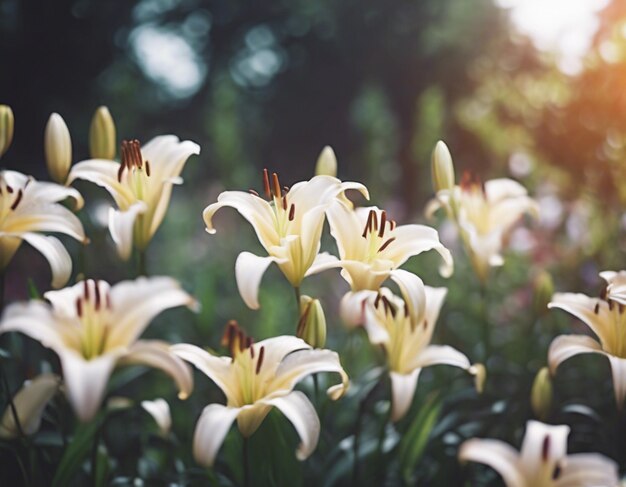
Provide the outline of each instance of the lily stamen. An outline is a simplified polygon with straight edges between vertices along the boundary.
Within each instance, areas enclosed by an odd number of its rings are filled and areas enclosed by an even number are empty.
[[[290,207],[289,213],[288,217],[289,221],[293,221],[295,217],[295,205],[292,203]]]
[[[22,199],[23,193],[22,189],[19,189],[16,198],[10,208],[11,210],[15,210],[19,204]]]
[[[263,346],[262,345],[259,351],[259,356],[257,360],[255,372],[257,376],[260,373],[264,358],[264,353],[265,347]]]
[[[542,459],[544,462],[548,460],[550,445],[550,436],[548,435],[547,434],[544,438],[542,445]]]
[[[383,210],[381,213],[381,221],[380,228],[378,233],[378,237],[382,238],[384,234],[385,230],[386,218],[386,211]]]
[[[270,187],[268,170],[264,167],[263,174],[263,180],[264,190],[267,200],[271,199],[271,195],[272,195]]]
[[[396,238],[397,237],[391,237],[381,245],[377,252],[381,252],[387,248]]]

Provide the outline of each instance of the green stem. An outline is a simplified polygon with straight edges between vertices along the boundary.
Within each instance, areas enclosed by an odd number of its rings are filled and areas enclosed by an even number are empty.
[[[249,440],[246,436],[243,439],[243,453],[244,475],[244,487],[250,487],[250,469]]]
[[[301,296],[300,287],[294,287],[294,291],[296,302],[296,308],[299,318],[300,312],[300,302]]]
[[[482,338],[484,349],[484,363],[486,367],[488,360],[491,353],[491,330],[489,321],[488,310],[488,292],[486,284],[481,284],[481,304]]]
[[[98,448],[100,440],[100,429],[101,425],[98,425],[94,437],[92,446],[91,457],[91,468],[92,482],[94,487],[98,485],[97,469],[98,459]],[[100,421],[97,418],[96,421]]]
[[[138,250],[138,276],[146,276],[148,275],[147,268],[147,251],[145,250]]]

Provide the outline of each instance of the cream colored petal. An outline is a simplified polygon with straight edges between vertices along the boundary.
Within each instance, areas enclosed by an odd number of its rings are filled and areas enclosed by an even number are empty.
[[[609,344],[614,341],[612,321],[613,323],[613,317],[608,305],[605,301],[599,299],[591,298],[583,294],[575,293],[556,293],[548,305],[548,308],[559,308],[573,315],[585,323],[598,337],[603,344]],[[594,313],[597,305],[598,314]]]
[[[329,388],[327,392],[330,398],[334,400],[339,398],[344,394],[348,387],[348,377],[340,363],[339,357],[337,353],[329,350],[317,349],[313,350],[309,349],[296,351],[286,356],[276,370],[276,375],[268,389],[272,391],[271,397],[283,395],[291,391],[300,380],[310,375],[321,372],[334,372],[340,374],[342,382]]]
[[[233,422],[239,413],[241,409],[228,407],[218,404],[211,404],[205,407],[196,425],[193,442],[193,451],[194,457],[198,463],[204,466],[209,467],[213,466],[217,454]]]
[[[266,400],[263,401],[264,403],[278,408],[293,425],[300,438],[301,442],[296,451],[296,455],[299,460],[304,460],[312,454],[318,443],[320,431],[320,422],[314,407],[306,396],[301,391],[294,391],[287,395]]]
[[[239,431],[244,438],[248,438],[255,433],[271,410],[273,406],[270,406],[261,401],[256,401],[255,403],[246,405],[240,408],[240,411],[237,417],[237,423]]]
[[[527,422],[525,435],[522,444],[520,452],[520,465],[524,470],[530,474],[540,478],[550,477],[559,461],[565,458],[567,451],[567,440],[570,430],[569,426],[563,425],[554,426],[545,424],[538,421],[531,420]],[[543,474],[539,473],[543,470]]]
[[[57,350],[62,366],[66,392],[68,399],[80,421],[86,422],[92,419],[97,412],[101,404],[109,378],[121,352],[106,354],[90,360],[85,359],[72,350]]]
[[[243,300],[250,309],[258,309],[260,306],[258,300],[258,293],[262,277],[269,265],[273,262],[280,263],[286,260],[270,256],[266,257],[257,256],[249,252],[241,252],[236,260],[235,269],[236,279],[239,292]]]
[[[341,300],[340,305],[340,315],[344,324],[351,328],[352,328],[365,323],[365,309],[367,301],[376,297],[377,291],[365,290],[364,291],[350,292],[346,293]]]
[[[84,205],[84,201],[81,195],[76,189],[54,183],[31,180],[24,191],[23,202],[56,203],[69,199],[74,200],[72,209],[76,211],[80,210]]]
[[[612,376],[617,407],[621,409],[623,405],[626,394],[626,359],[607,354],[610,361],[612,372]]]
[[[569,455],[561,468],[561,472],[554,484],[554,487],[598,487],[602,486],[611,487],[616,487],[620,485],[619,481],[617,464],[612,460],[600,454],[576,454],[574,455]]]
[[[497,471],[502,477],[507,487],[528,487],[525,475],[520,466],[517,451],[509,445],[501,441],[488,439],[470,439],[462,444],[459,451],[459,460],[464,462],[469,461],[485,464]]]
[[[178,137],[171,135],[157,136],[144,145],[141,150],[144,160],[149,161],[151,169],[151,176],[164,180],[178,177],[181,173],[185,164],[190,156],[200,154],[200,145],[188,140],[179,141]]]
[[[302,339],[291,335],[284,335],[270,338],[257,342],[253,345],[256,356],[260,353],[261,346],[264,348],[264,358],[262,370],[269,376],[275,375],[277,369],[284,358],[296,351],[313,349],[313,348]]]
[[[16,209],[7,216],[2,226],[3,231],[9,233],[36,232],[59,232],[70,236],[79,241],[86,241],[86,237],[80,220],[70,211],[59,204],[49,203],[38,203],[34,202],[28,205],[24,205],[20,204]]]
[[[360,192],[369,200],[369,194],[366,187],[360,183],[352,182],[342,182],[338,179],[334,177],[323,175],[312,177],[309,181],[304,181],[294,184],[291,188],[288,194],[288,201],[295,205],[296,212],[300,211],[304,213],[319,205],[327,205],[331,203],[347,190],[356,190]]]
[[[491,228],[500,228],[503,232],[506,231],[521,218],[523,214],[528,213],[534,216],[538,216],[538,204],[532,199],[528,197],[517,197],[501,201],[492,206],[489,215],[489,224]]]
[[[136,220],[138,216],[146,212],[148,208],[145,203],[140,201],[131,205],[126,211],[121,211],[109,208],[109,229],[113,240],[116,245],[119,256],[124,260],[130,259],[134,241],[134,229]]]
[[[320,247],[320,241],[325,219],[325,213],[326,205],[319,205],[304,214],[302,220],[301,234],[300,243],[302,247],[302,259],[306,266],[303,272],[306,273],[318,254]]]
[[[403,418],[408,411],[412,403],[421,370],[419,367],[407,374],[402,374],[392,371],[390,372],[392,404],[391,420],[395,422]]]
[[[358,213],[340,202],[336,202],[329,206],[326,211],[331,233],[338,247],[340,259],[354,259],[361,255],[364,251],[365,240],[361,236],[364,230],[365,220],[359,217]]]
[[[186,306],[193,309],[197,302],[188,293],[184,291],[176,280],[169,277],[141,277],[134,280],[123,281],[113,286],[110,291],[110,297],[112,309],[112,320],[111,329],[108,341],[111,346],[127,346],[134,342],[157,315],[168,309],[180,306]]]
[[[326,252],[321,253],[317,254],[312,264],[306,272],[304,277],[308,276],[313,275],[328,269],[339,267],[341,264],[337,257]]]
[[[155,234],[163,220],[169,207],[173,185],[171,182],[167,182],[158,186],[158,196],[155,198],[156,204],[149,209],[149,221],[150,226],[148,232],[148,237],[151,238]]]
[[[43,296],[52,306],[55,318],[62,317],[70,319],[77,318],[77,313],[76,302],[78,298],[83,296],[86,286],[85,281],[78,281],[75,285],[52,291],[47,291]],[[110,288],[109,284],[103,281],[98,281],[99,290],[103,296],[108,292]],[[94,281],[89,280],[87,285],[90,292],[95,292],[94,285]]]
[[[607,283],[607,298],[622,304],[626,305],[626,271],[615,272],[613,271],[605,271],[600,273],[600,275]]]
[[[77,179],[89,181],[107,190],[114,199],[118,207],[124,209],[131,205],[136,199],[130,188],[118,181],[119,163],[113,161],[96,159],[82,161],[76,164],[72,167],[68,176],[68,185]]]
[[[411,322],[416,325],[420,324],[424,318],[426,310],[426,295],[423,283],[421,279],[413,273],[400,269],[396,269],[391,272],[390,277],[399,287],[402,295],[409,309],[409,313]]]
[[[424,286],[426,301],[425,309],[426,331],[425,342],[429,344],[436,324],[447,293],[447,288],[436,288],[428,286]]]
[[[59,378],[53,374],[42,374],[31,380],[25,382],[23,386],[12,399],[22,431],[27,435],[35,434],[39,428],[41,421],[43,412],[46,406],[56,393],[60,384]],[[19,437],[19,430],[15,422],[13,412],[11,407],[8,403],[0,422],[0,438],[9,439]]]
[[[135,364],[146,365],[161,370],[170,376],[176,383],[179,390],[178,398],[185,400],[193,390],[193,378],[191,369],[177,355],[170,351],[170,345],[166,342],[158,340],[140,340],[134,344],[122,358],[119,362],[120,365],[130,365]]]
[[[55,288],[59,288],[66,284],[71,275],[72,269],[72,261],[70,255],[62,244],[57,238],[50,236],[45,236],[34,233],[27,232],[18,236],[27,242],[42,254],[48,261],[51,269],[52,277],[51,287]]]
[[[511,179],[505,178],[501,178],[497,179],[493,179],[485,182],[484,188],[486,199],[492,204],[508,198],[512,198],[526,196],[527,192],[526,188],[519,183]]]
[[[597,353],[604,354],[599,343],[590,337],[582,335],[563,335],[555,338],[550,345],[548,353],[548,363],[552,374],[555,374],[558,367],[561,363],[575,355],[585,353]]]
[[[415,366],[422,368],[433,365],[442,364],[455,366],[467,370],[472,366],[467,356],[452,347],[445,345],[430,345],[421,351],[415,362]]]
[[[399,267],[407,261],[410,257],[418,255],[423,252],[431,250],[435,250],[441,255],[443,262],[440,271],[443,276],[447,277],[451,275],[453,270],[453,260],[450,252],[439,240],[438,232],[434,229],[430,227],[422,225],[402,225],[395,228],[388,236],[395,239],[386,249],[379,253],[381,259],[393,260],[395,267]]]
[[[51,312],[49,305],[41,301],[32,300],[28,302],[11,304],[5,310],[0,323],[0,333],[10,332],[11,331],[20,332],[40,342],[46,347],[56,350],[62,349],[65,345],[54,317]]]
[[[354,260],[341,260],[337,263],[342,267],[341,275],[351,287],[352,291],[367,290],[377,290],[390,275],[395,266],[392,261],[379,259],[370,264],[365,262]]]
[[[171,352],[182,359],[187,361],[192,364],[208,377],[222,390],[229,400],[238,397],[238,384],[234,382],[231,372],[231,359],[227,357],[217,357],[194,345],[186,344],[177,344],[170,347]]]
[[[141,407],[152,416],[157,424],[162,435],[167,435],[171,428],[172,422],[169,404],[163,398],[159,398],[150,401],[148,400],[141,401]]]
[[[271,246],[279,244],[279,236],[275,228],[274,219],[274,213],[269,203],[260,197],[247,193],[239,191],[227,191],[220,194],[216,203],[214,203],[205,208],[203,212],[203,218],[206,225],[206,231],[211,234],[215,233],[212,221],[215,213],[221,208],[227,206],[235,209],[252,225],[261,244],[267,249]]]

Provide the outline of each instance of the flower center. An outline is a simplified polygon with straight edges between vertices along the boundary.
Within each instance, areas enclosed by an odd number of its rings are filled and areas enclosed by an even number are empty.
[[[478,233],[483,235],[489,233],[490,229],[490,208],[487,202],[485,194],[484,186],[478,178],[473,178],[469,172],[465,172],[460,183],[462,200],[461,205],[467,218],[473,225]]]
[[[143,200],[148,177],[150,177],[150,165],[148,160],[144,161],[142,156],[140,142],[136,139],[131,140],[123,140],[121,146],[121,161],[117,176],[118,182],[122,182],[123,179],[139,200]]]
[[[611,337],[600,337],[603,349],[611,354],[622,358],[626,358],[626,307],[622,304],[614,301],[608,298],[606,292],[606,288],[604,288],[601,294],[600,299],[608,304],[609,311],[612,315],[611,324],[612,324]],[[600,301],[594,306],[594,313],[598,316],[600,308]]]
[[[83,283],[83,294],[77,298],[75,305],[77,315],[81,323],[81,354],[88,360],[99,356],[106,351],[107,345],[108,334],[110,326],[110,313],[112,306],[109,291],[101,289],[101,285],[102,281],[86,280]]]
[[[289,235],[289,231],[296,214],[296,208],[294,203],[288,203],[288,196],[289,188],[285,186],[281,187],[277,173],[272,173],[271,184],[268,170],[264,168],[263,175],[263,179],[264,193],[267,199],[270,203],[272,207],[274,215],[274,225],[277,232],[281,238]],[[259,193],[252,189],[248,191],[255,196],[260,197]]]
[[[415,340],[416,334],[421,333],[421,330],[415,329],[409,322],[409,309],[405,301],[403,307],[393,302],[382,294],[378,294],[374,301],[374,305],[380,323],[384,326],[388,333],[389,337],[389,341],[383,345],[386,354],[390,369],[401,373],[408,372],[407,367],[407,351],[411,348],[410,344]]]
[[[222,340],[222,345],[229,349],[232,359],[232,365],[235,372],[235,376],[239,384],[240,397],[238,399],[237,407],[250,404],[263,397],[265,393],[264,381],[261,374],[265,355],[265,347],[261,346],[256,352],[252,338],[246,335],[244,331],[240,329],[237,321],[231,320],[227,325]]]
[[[361,236],[367,240],[365,262],[371,262],[379,258],[379,254],[389,247],[396,238],[394,237],[385,236],[386,231],[392,232],[396,226],[396,221],[387,219],[386,211],[381,211],[380,218],[380,226],[379,223],[379,218],[375,210],[370,210],[363,232]]]
[[[10,186],[2,175],[0,175],[0,225],[6,219],[9,214],[17,209],[22,200],[24,190],[30,179],[27,182],[23,189],[21,188],[16,189]]]

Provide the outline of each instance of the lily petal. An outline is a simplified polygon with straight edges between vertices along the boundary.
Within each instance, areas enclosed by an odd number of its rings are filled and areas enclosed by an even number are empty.
[[[337,257],[327,252],[323,252],[318,254],[317,255],[312,264],[306,272],[304,277],[308,276],[313,275],[328,269],[333,268],[339,267],[341,264]]]
[[[191,370],[179,357],[170,351],[170,345],[166,342],[158,340],[140,340],[135,343],[123,357],[119,360],[120,365],[129,364],[140,364],[160,369],[171,377],[177,384],[179,391],[178,395],[180,399],[186,399],[193,390],[193,378]]]
[[[118,181],[118,175],[120,164],[113,161],[98,159],[92,159],[79,162],[72,167],[68,176],[67,184],[71,184],[75,179],[87,180],[107,190],[114,199],[119,208],[127,208],[135,200],[134,196],[126,186]]]
[[[394,422],[398,421],[404,417],[408,411],[412,403],[421,370],[420,368],[416,368],[408,374],[402,374],[391,371],[390,373],[391,385],[392,405],[391,420]]]
[[[20,332],[40,342],[46,347],[56,350],[63,348],[65,344],[62,337],[58,332],[54,318],[51,313],[48,305],[41,301],[31,301],[24,303],[13,303],[7,307],[2,317],[0,324],[0,333],[13,331]]]
[[[141,402],[142,408],[148,412],[153,418],[157,424],[162,435],[167,435],[171,428],[172,422],[169,404],[163,398],[159,398],[152,401],[145,400]]]
[[[617,487],[619,484],[617,464],[613,461],[606,457],[598,454],[575,454],[567,457],[567,461],[563,465],[561,473],[553,486],[557,487],[588,486],[598,486]]]
[[[538,471],[544,470],[546,475],[539,475],[539,477],[550,476],[559,461],[565,458],[567,453],[567,440],[570,430],[569,426],[565,425],[548,425],[538,421],[531,420],[527,422],[525,435],[522,444],[520,452],[520,464],[525,471],[537,475]]]
[[[60,241],[56,237],[40,235],[35,233],[26,232],[18,236],[27,242],[41,253],[48,261],[51,269],[52,277],[51,287],[55,288],[59,288],[66,284],[71,275],[72,269],[72,261],[70,255]]]
[[[450,365],[465,369],[469,369],[471,364],[467,356],[452,347],[445,345],[429,345],[418,355],[416,362],[417,367],[421,367],[421,368],[433,365],[442,364]]]
[[[299,435],[301,442],[296,451],[296,455],[299,460],[304,460],[309,457],[316,447],[318,443],[320,431],[320,422],[314,407],[306,396],[301,391],[294,391],[287,395],[263,401],[265,403],[274,406],[280,410],[293,425]]]
[[[204,466],[209,467],[213,466],[215,458],[233,422],[239,413],[241,409],[228,407],[218,404],[209,404],[203,411],[196,425],[193,442],[193,451],[194,457],[198,463]]]
[[[604,354],[599,343],[590,337],[583,335],[562,335],[554,339],[549,347],[548,356],[548,363],[552,374],[555,374],[558,367],[561,363],[575,355],[585,353],[597,353]]]
[[[502,477],[507,487],[526,487],[527,485],[523,472],[519,463],[518,454],[514,448],[507,444],[498,440],[482,439],[470,439],[462,444],[459,451],[459,459],[462,461],[471,461],[487,465],[497,471]]]
[[[612,371],[612,375],[615,395],[618,409],[621,409],[623,405],[626,394],[626,359],[607,354],[606,354],[610,361]]]
[[[32,380],[24,382],[24,385],[13,398],[13,402],[22,431],[27,435],[34,434],[39,428],[41,421],[43,412],[46,406],[58,390],[60,384],[59,379],[55,374],[41,374]],[[19,436],[19,430],[15,422],[12,407],[8,404],[0,422],[0,437],[5,439],[16,438]]]
[[[84,242],[86,239],[82,225],[79,219],[70,211],[66,208],[58,204],[34,202],[27,205],[21,204],[17,207],[15,211],[9,214],[4,221],[2,231],[7,233],[40,232],[58,232],[68,235],[77,240]]]
[[[607,298],[622,304],[626,305],[626,271],[615,272],[613,271],[604,271],[599,274],[607,283]]]
[[[252,309],[259,309],[258,292],[262,277],[268,267],[272,262],[281,263],[287,261],[270,256],[264,257],[257,256],[249,252],[244,252],[240,253],[236,261],[235,269],[237,285],[241,296],[248,307]]]
[[[399,287],[403,297],[409,309],[409,313],[412,323],[417,325],[423,320],[426,308],[426,296],[423,281],[416,275],[410,272],[400,269],[396,269],[391,272],[390,277]]]
[[[351,291],[344,295],[340,303],[340,315],[344,324],[351,328],[365,323],[366,316],[365,313],[365,309],[367,301],[377,296],[377,291],[364,290],[355,292]]]
[[[129,260],[131,253],[133,244],[134,230],[135,222],[138,216],[146,212],[148,208],[144,202],[140,201],[133,204],[125,211],[120,211],[113,208],[109,208],[109,227],[112,239],[116,245],[119,256],[124,260]]]

